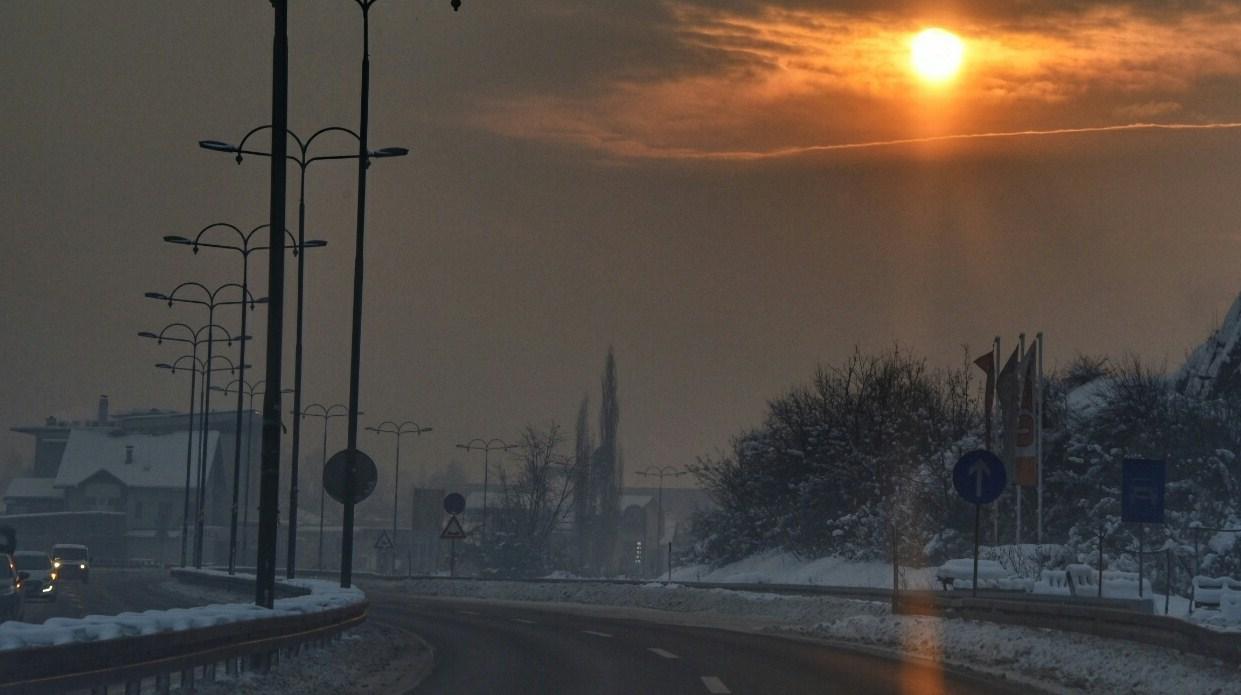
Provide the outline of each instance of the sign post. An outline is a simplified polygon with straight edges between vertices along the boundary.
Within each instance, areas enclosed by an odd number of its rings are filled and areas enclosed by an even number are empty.
[[[953,469],[953,486],[961,497],[975,506],[972,590],[973,596],[977,596],[980,525],[981,521],[981,506],[995,501],[1003,491],[1007,482],[1007,476],[1003,462],[992,452],[985,450],[974,450],[962,456]]]
[[[1162,524],[1164,520],[1164,506],[1166,487],[1166,464],[1163,460],[1140,459],[1124,459],[1122,466],[1122,521],[1129,523],[1137,523],[1139,544],[1138,557],[1138,587],[1139,599],[1144,596],[1144,561],[1145,545],[1144,540],[1146,524]]]
[[[444,510],[450,515],[449,520],[439,537],[450,541],[450,577],[455,577],[455,544],[457,540],[463,539],[467,536],[457,516],[465,510],[465,499],[460,493],[451,493],[444,498],[443,503]]]

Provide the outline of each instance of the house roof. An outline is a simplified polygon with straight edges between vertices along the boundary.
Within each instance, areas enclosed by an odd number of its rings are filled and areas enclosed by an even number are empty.
[[[183,431],[160,435],[138,434],[119,434],[114,431],[95,429],[73,429],[70,434],[54,484],[56,488],[75,487],[101,471],[107,472],[128,487],[151,488],[183,488],[185,484],[185,465],[188,443],[197,449],[201,433],[194,432],[191,442],[187,442],[187,433]],[[208,462],[214,460],[219,442],[219,432],[209,431],[206,438]],[[198,457],[194,456],[195,466],[190,485],[196,487]],[[132,461],[127,464],[127,447],[132,447]],[[211,474],[212,469],[209,465],[206,473]]]
[[[4,494],[6,499],[64,499],[64,490],[54,488],[55,478],[16,478],[11,480]]]

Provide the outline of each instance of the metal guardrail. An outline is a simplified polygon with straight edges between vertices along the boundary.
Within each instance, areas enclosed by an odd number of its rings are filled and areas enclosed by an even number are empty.
[[[343,632],[364,622],[368,605],[364,602],[315,613],[279,616],[175,632],[166,632],[97,641],[0,651],[0,695],[88,692],[92,695],[106,695],[110,692],[141,693],[144,685],[153,685],[157,693],[169,693],[174,682],[181,688],[191,687],[198,680],[214,681],[221,669],[229,676],[246,670],[265,672],[283,657],[296,655],[304,649],[324,646]],[[245,582],[245,578],[227,577],[228,581]]]

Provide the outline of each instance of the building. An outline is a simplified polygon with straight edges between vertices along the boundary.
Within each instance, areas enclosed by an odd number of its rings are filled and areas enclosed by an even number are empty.
[[[96,512],[124,515],[124,542],[113,551],[119,561],[142,558],[171,564],[180,560],[182,524],[188,522],[192,532],[195,523],[200,465],[205,475],[204,532],[204,562],[211,563],[226,561],[232,496],[232,470],[237,411],[212,412],[207,419],[207,436],[200,435],[198,414],[191,433],[186,413],[151,410],[109,415],[107,396],[101,397],[97,420],[85,422],[65,422],[50,417],[43,425],[13,428],[36,438],[34,463],[26,476],[13,479],[3,494],[7,515],[42,515],[26,519],[52,529],[60,526],[56,516]],[[250,429],[257,429],[257,417],[250,411],[243,422],[242,462],[249,475],[243,475],[243,491],[256,484],[256,471],[248,463],[259,459]],[[79,542],[69,537],[57,542]]]

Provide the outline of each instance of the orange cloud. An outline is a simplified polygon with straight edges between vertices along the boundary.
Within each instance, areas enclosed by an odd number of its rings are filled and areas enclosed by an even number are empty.
[[[962,73],[954,83],[938,89],[925,86],[908,70],[909,39],[928,23],[915,16],[770,7],[748,14],[690,5],[669,6],[678,47],[703,55],[699,68],[665,75],[647,70],[636,76],[600,76],[604,86],[588,95],[527,95],[489,104],[480,111],[479,122],[487,128],[510,136],[576,144],[622,158],[675,158],[803,151],[841,143],[911,141],[975,132],[1053,131],[1121,125],[1169,116],[1198,99],[1191,111],[1208,120],[1235,120],[1241,115],[1214,108],[1197,90],[1207,79],[1241,79],[1241,8],[1221,4],[1156,18],[1127,8],[1107,7],[1013,19],[1002,25],[960,17],[954,23],[938,22],[965,39],[966,55]]]

